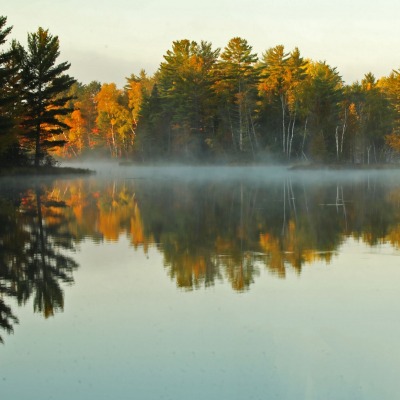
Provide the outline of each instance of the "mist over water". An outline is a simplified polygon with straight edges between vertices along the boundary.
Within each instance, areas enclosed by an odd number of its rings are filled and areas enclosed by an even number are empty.
[[[67,162],[67,166],[94,170],[99,178],[108,178],[157,179],[170,179],[186,181],[239,181],[280,182],[287,179],[299,182],[314,184],[333,182],[346,182],[367,180],[377,178],[390,181],[400,179],[400,172],[396,169],[363,169],[345,168],[337,169],[327,168],[305,169],[297,169],[290,166],[274,165],[258,165],[254,166],[248,165],[232,165],[228,166],[212,165],[207,166],[170,164],[168,163],[156,165],[134,165],[128,163],[125,165],[117,161],[103,160],[105,161],[92,160],[83,162]]]
[[[42,399],[70,400],[139,398],[210,399],[278,398],[392,400],[400,391],[397,374],[400,300],[398,291],[400,246],[400,177],[397,171],[359,170],[295,170],[281,166],[192,166],[172,165],[140,166],[98,161],[70,165],[97,171],[91,175],[10,180],[0,179],[0,306],[2,313],[0,335],[6,343],[1,347],[2,395],[9,399],[30,400],[33,392]]]

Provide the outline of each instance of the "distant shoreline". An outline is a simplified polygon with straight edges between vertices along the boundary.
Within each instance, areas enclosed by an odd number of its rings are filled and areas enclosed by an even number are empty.
[[[279,166],[285,168],[289,171],[343,171],[347,170],[352,171],[375,170],[400,170],[400,164],[322,164],[317,163],[301,164],[287,164],[259,163],[234,163],[228,164],[224,163],[220,164],[214,163],[207,164],[207,163],[196,164],[184,163],[178,164],[183,167],[187,166],[200,167],[208,166],[217,168],[222,167],[273,167]],[[90,162],[81,167],[59,167],[55,166],[27,167],[13,167],[0,169],[0,177],[57,177],[83,175],[89,175],[96,174],[95,166],[90,170]],[[149,163],[121,161],[116,164],[122,167],[165,167],[169,163]],[[171,165],[177,165],[172,162]]]
[[[400,163],[388,163],[354,164],[334,164],[312,163],[284,164],[286,163],[258,162],[238,162],[206,163],[187,163],[161,162],[147,163],[131,161],[119,161],[118,164],[121,167],[145,167],[147,166],[152,167],[174,165],[200,167],[208,166],[211,167],[281,167],[290,170],[391,170],[400,169]]]
[[[351,171],[358,170],[393,170],[400,169],[400,164],[389,164],[383,163],[385,164],[314,164],[294,165],[288,166],[288,169],[293,170],[353,170]]]
[[[28,177],[43,176],[54,176],[77,175],[84,175],[95,174],[96,172],[92,170],[84,168],[68,167],[60,167],[44,166],[39,167],[16,167],[4,168],[0,170],[0,177],[23,177],[30,176]]]

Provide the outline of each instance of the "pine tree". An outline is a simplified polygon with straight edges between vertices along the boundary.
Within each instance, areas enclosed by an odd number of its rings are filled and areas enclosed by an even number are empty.
[[[17,48],[14,42],[9,49],[0,53],[0,164],[3,166],[13,164],[17,164],[20,160],[20,151],[15,129],[16,107],[18,92],[17,87],[19,83],[18,68],[16,64],[17,56]],[[6,27],[7,18],[0,15],[0,45],[3,45],[12,29],[12,27]]]
[[[260,80],[259,91],[262,101],[261,118],[268,119],[274,121],[274,125],[268,124],[269,130],[267,139],[271,142],[279,143],[278,132],[278,126],[280,125],[282,152],[288,160],[291,158],[293,140],[295,132],[296,123],[302,113],[302,96],[303,88],[306,77],[305,71],[307,62],[300,56],[300,52],[297,47],[290,53],[286,53],[283,45],[279,45],[269,49],[263,54],[263,58],[261,63],[262,73],[262,79]]]
[[[162,101],[164,114],[170,119],[167,135],[171,138],[169,149],[178,154],[183,153],[187,156],[199,156],[204,148],[207,137],[213,135],[213,117],[212,112],[213,94],[212,87],[213,79],[212,72],[220,50],[213,50],[211,44],[203,41],[199,44],[193,41],[185,40],[173,41],[173,48],[166,53],[164,62],[160,66],[158,78],[158,90]]]
[[[256,85],[259,77],[258,70],[255,65],[258,59],[257,54],[252,53],[252,48],[245,39],[238,37],[231,39],[221,54],[221,59],[218,63],[217,74],[217,81],[214,87],[219,98],[219,101],[222,106],[221,119],[226,131],[230,131],[233,148],[243,152],[250,147],[254,152],[254,148],[257,147],[257,138],[254,127],[254,107],[256,92]]]
[[[68,129],[67,125],[59,120],[59,116],[65,115],[71,110],[65,105],[72,98],[65,93],[76,80],[64,73],[70,68],[70,64],[66,62],[55,64],[59,54],[59,41],[57,36],[53,36],[46,30],[39,28],[37,32],[28,34],[28,49],[24,51],[22,63],[23,100],[26,104],[24,116],[22,123],[24,130],[25,143],[28,149],[34,151],[34,165],[38,166],[45,161],[51,160],[48,150],[57,146],[65,145],[65,140],[58,140],[57,135],[61,134],[63,128]]]
[[[341,77],[335,68],[331,67],[324,62],[308,62],[307,69],[308,80],[304,95],[304,100],[307,108],[308,132],[309,137],[308,141],[308,145],[312,159],[316,161],[334,161],[337,157],[338,136],[342,123],[340,116],[341,106],[343,99],[343,83]]]

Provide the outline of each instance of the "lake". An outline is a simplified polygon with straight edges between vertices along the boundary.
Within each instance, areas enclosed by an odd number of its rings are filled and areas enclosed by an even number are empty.
[[[137,167],[98,164],[96,176],[15,180],[4,178],[0,181],[0,334],[0,398],[16,400],[161,399],[394,399],[400,397],[399,361],[400,357],[400,172],[396,171],[292,171],[277,167]]]

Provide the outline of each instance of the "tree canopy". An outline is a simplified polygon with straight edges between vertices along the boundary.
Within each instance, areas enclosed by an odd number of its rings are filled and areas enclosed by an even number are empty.
[[[268,48],[259,58],[245,38],[233,37],[222,50],[205,41],[198,42],[186,39],[175,41],[165,54],[157,72],[150,76],[143,70],[126,78],[126,84],[122,89],[112,82],[78,83],[66,73],[71,65],[67,62],[58,63],[60,52],[59,38],[40,27],[36,32],[28,34],[27,48],[14,40],[8,48],[0,52],[0,164],[30,162],[37,166],[61,157],[71,158],[99,154],[114,158],[127,158],[137,162],[167,160],[197,162],[223,162],[273,160],[283,162],[301,161],[367,164],[397,161],[400,150],[400,73],[397,68],[387,77],[376,78],[370,71],[357,82],[346,84],[337,69],[326,62],[305,58],[297,47],[290,52],[282,45]],[[4,46],[11,31],[6,17],[0,17],[0,46]]]
[[[65,93],[75,83],[73,78],[63,73],[70,68],[69,62],[55,63],[59,55],[59,38],[50,34],[48,30],[40,28],[36,32],[28,34],[28,46],[26,52],[24,49],[21,66],[22,97],[25,104],[22,125],[27,148],[34,150],[34,165],[38,167],[48,153],[49,149],[65,144],[66,140],[57,138],[69,126],[58,118],[67,114],[71,111],[65,104],[72,98]]]

